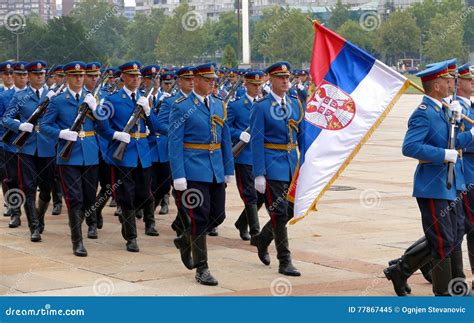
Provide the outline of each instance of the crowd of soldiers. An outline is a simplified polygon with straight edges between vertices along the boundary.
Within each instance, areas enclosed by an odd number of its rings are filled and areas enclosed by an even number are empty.
[[[416,199],[420,210],[424,236],[411,245],[399,259],[391,260],[384,272],[387,278],[392,281],[396,295],[405,296],[412,292],[407,280],[420,268],[425,279],[431,283],[434,295],[440,296],[459,295],[469,295],[471,288],[465,279],[461,246],[465,234],[471,270],[474,275],[474,177],[474,142],[472,141],[474,133],[473,122],[474,113],[471,97],[474,92],[474,77],[469,63],[458,67],[454,58],[449,60],[428,65],[427,69],[418,73],[425,93],[421,103],[415,110],[408,121],[408,130],[405,136],[402,151],[404,155],[419,160],[415,173],[413,195]]]
[[[168,213],[169,194],[173,194],[178,212],[171,226],[178,236],[173,241],[186,268],[196,270],[196,279],[200,284],[216,286],[218,282],[209,271],[207,252],[207,235],[218,235],[217,227],[225,220],[226,185],[236,180],[238,190],[245,207],[235,224],[241,238],[257,248],[259,259],[266,265],[270,264],[268,246],[275,239],[280,274],[299,277],[300,273],[292,264],[286,224],[293,216],[293,204],[285,198],[298,162],[297,151],[301,136],[301,127],[308,86],[308,71],[292,70],[288,62],[277,62],[264,70],[219,69],[213,63],[168,69],[155,65],[142,66],[139,61],[129,61],[116,68],[104,67],[98,62],[87,63],[76,61],[50,67],[43,60],[8,62],[0,63],[3,86],[0,95],[0,146],[2,187],[6,203],[4,215],[11,217],[9,228],[21,226],[21,203],[11,203],[12,192],[24,194],[23,205],[32,242],[39,242],[47,234],[45,216],[52,198],[54,215],[61,214],[62,198],[66,202],[73,254],[82,257],[87,256],[81,226],[85,219],[88,239],[97,239],[104,224],[102,211],[110,199],[118,205],[115,213],[121,224],[121,231],[128,252],[140,252],[137,240],[137,219],[144,219],[146,236],[159,236],[155,221],[155,210],[161,205],[160,214]],[[258,211],[264,203],[271,219],[260,229]]]

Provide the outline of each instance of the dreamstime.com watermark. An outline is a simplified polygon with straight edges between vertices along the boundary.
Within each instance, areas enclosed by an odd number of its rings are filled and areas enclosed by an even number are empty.
[[[85,39],[89,40],[97,31],[101,29],[101,27],[105,25],[109,19],[113,16],[119,15],[120,13],[120,8],[118,5],[114,5],[111,9],[107,11],[103,18],[101,18],[98,22],[94,24],[90,30],[85,34]]]
[[[7,317],[24,316],[42,316],[40,317],[47,316],[85,316],[85,309],[53,309],[50,304],[45,304],[43,308],[14,308],[10,307],[5,309],[5,314]]]

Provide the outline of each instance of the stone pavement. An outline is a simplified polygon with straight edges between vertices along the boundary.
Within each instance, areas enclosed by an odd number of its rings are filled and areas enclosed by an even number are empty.
[[[0,217],[0,295],[258,295],[394,295],[391,283],[384,278],[382,271],[388,260],[401,255],[405,248],[422,235],[420,218],[416,202],[411,196],[413,173],[417,162],[401,156],[401,145],[409,116],[420,100],[420,95],[404,95],[377,131],[318,205],[319,211],[297,224],[289,227],[290,242],[294,263],[302,273],[302,277],[285,277],[277,273],[278,267],[274,245],[270,246],[272,264],[268,268],[259,262],[255,248],[240,240],[233,224],[243,208],[234,183],[227,190],[227,219],[219,229],[219,237],[209,237],[209,262],[212,273],[219,281],[219,287],[202,286],[194,282],[194,272],[185,269],[173,244],[174,233],[169,226],[177,210],[172,206],[168,215],[157,215],[157,227],[160,232],[160,237],[145,236],[143,221],[138,224],[140,253],[125,252],[125,244],[121,236],[119,220],[113,216],[113,208],[106,207],[104,211],[104,228],[100,230],[98,240],[84,239],[89,255],[86,259],[73,256],[68,231],[66,207],[60,216],[52,216],[48,210],[42,243],[29,242],[26,218],[22,215],[23,226],[15,229],[8,229],[8,218]],[[431,295],[431,287],[418,272],[410,280],[414,295]],[[464,264],[467,276],[472,277],[468,270],[469,265],[464,245]],[[264,224],[268,217],[263,208],[260,212],[260,222]]]

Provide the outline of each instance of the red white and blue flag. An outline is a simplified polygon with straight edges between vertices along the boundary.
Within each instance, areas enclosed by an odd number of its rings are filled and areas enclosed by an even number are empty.
[[[323,195],[354,157],[373,132],[380,124],[398,99],[406,90],[410,84],[406,78],[334,32],[316,22],[313,22],[316,31],[313,48],[310,72],[315,88],[314,92],[308,97],[303,126],[304,138],[300,153],[299,170],[293,179],[288,198],[295,203],[295,217],[291,223],[295,223],[316,209],[316,205]]]

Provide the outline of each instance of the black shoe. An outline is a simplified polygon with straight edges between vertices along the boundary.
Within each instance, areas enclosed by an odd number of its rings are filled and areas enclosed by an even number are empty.
[[[144,215],[143,209],[141,209],[137,211],[136,212],[135,214],[137,219],[142,219]]]
[[[251,245],[256,246],[258,251],[258,256],[262,263],[267,266],[271,263],[270,257],[268,251],[268,245],[266,246],[262,243],[259,241],[260,237],[261,236],[257,234],[257,235],[251,237]]]
[[[218,285],[218,281],[213,277],[208,268],[204,268],[200,270],[198,269],[195,276],[196,281],[200,284],[208,286],[216,286]]]
[[[159,236],[159,232],[156,229],[154,225],[145,225],[145,234],[149,236]]]
[[[168,214],[169,210],[169,196],[170,195],[166,194],[163,199],[162,199],[160,204],[161,206],[161,208],[159,212],[160,215]]]
[[[116,203],[115,199],[112,198],[110,203],[109,206],[110,207],[117,207],[117,203]]]
[[[4,209],[3,216],[8,217],[10,217],[12,214],[12,209],[8,207],[8,206],[4,204]]]
[[[207,232],[209,236],[218,236],[218,231],[217,227],[212,227],[214,228],[210,228],[208,232]]]
[[[102,229],[103,227],[103,217],[101,213],[97,213],[96,216],[97,214],[97,229]]]
[[[97,228],[94,226],[89,226],[88,229],[88,235],[87,235],[89,239],[98,239],[98,237]]]
[[[39,228],[35,228],[31,234],[31,236],[30,240],[33,242],[40,242],[42,240],[39,230]]]
[[[235,226],[239,231],[240,238],[245,241],[249,241],[251,237],[250,236],[249,232],[247,228],[239,227],[237,222],[236,221]]]
[[[127,251],[132,252],[139,252],[139,248],[135,238],[131,240],[127,241],[126,246]]]
[[[60,215],[62,211],[62,203],[57,203],[53,205],[52,214],[53,215]]]
[[[177,249],[180,251],[181,259],[186,268],[190,270],[194,268],[191,252],[191,246],[190,237],[187,233],[183,233],[180,237],[174,239],[174,243]]]
[[[9,228],[16,228],[20,226],[21,224],[21,220],[19,215],[12,215],[11,218],[11,220],[9,224]]]
[[[122,210],[118,205],[114,213],[114,216],[121,216],[122,214]]]
[[[399,269],[397,264],[394,264],[384,269],[384,273],[387,279],[392,282],[395,292],[398,296],[407,296],[407,280]],[[410,291],[411,293],[411,288]]]
[[[81,257],[85,257],[88,255],[87,252],[87,251],[84,246],[82,241],[78,241],[80,242],[73,243],[73,254],[76,256]]]
[[[288,276],[301,276],[301,273],[295,268],[291,262],[290,263],[284,264],[280,263],[279,268],[279,273]]]

